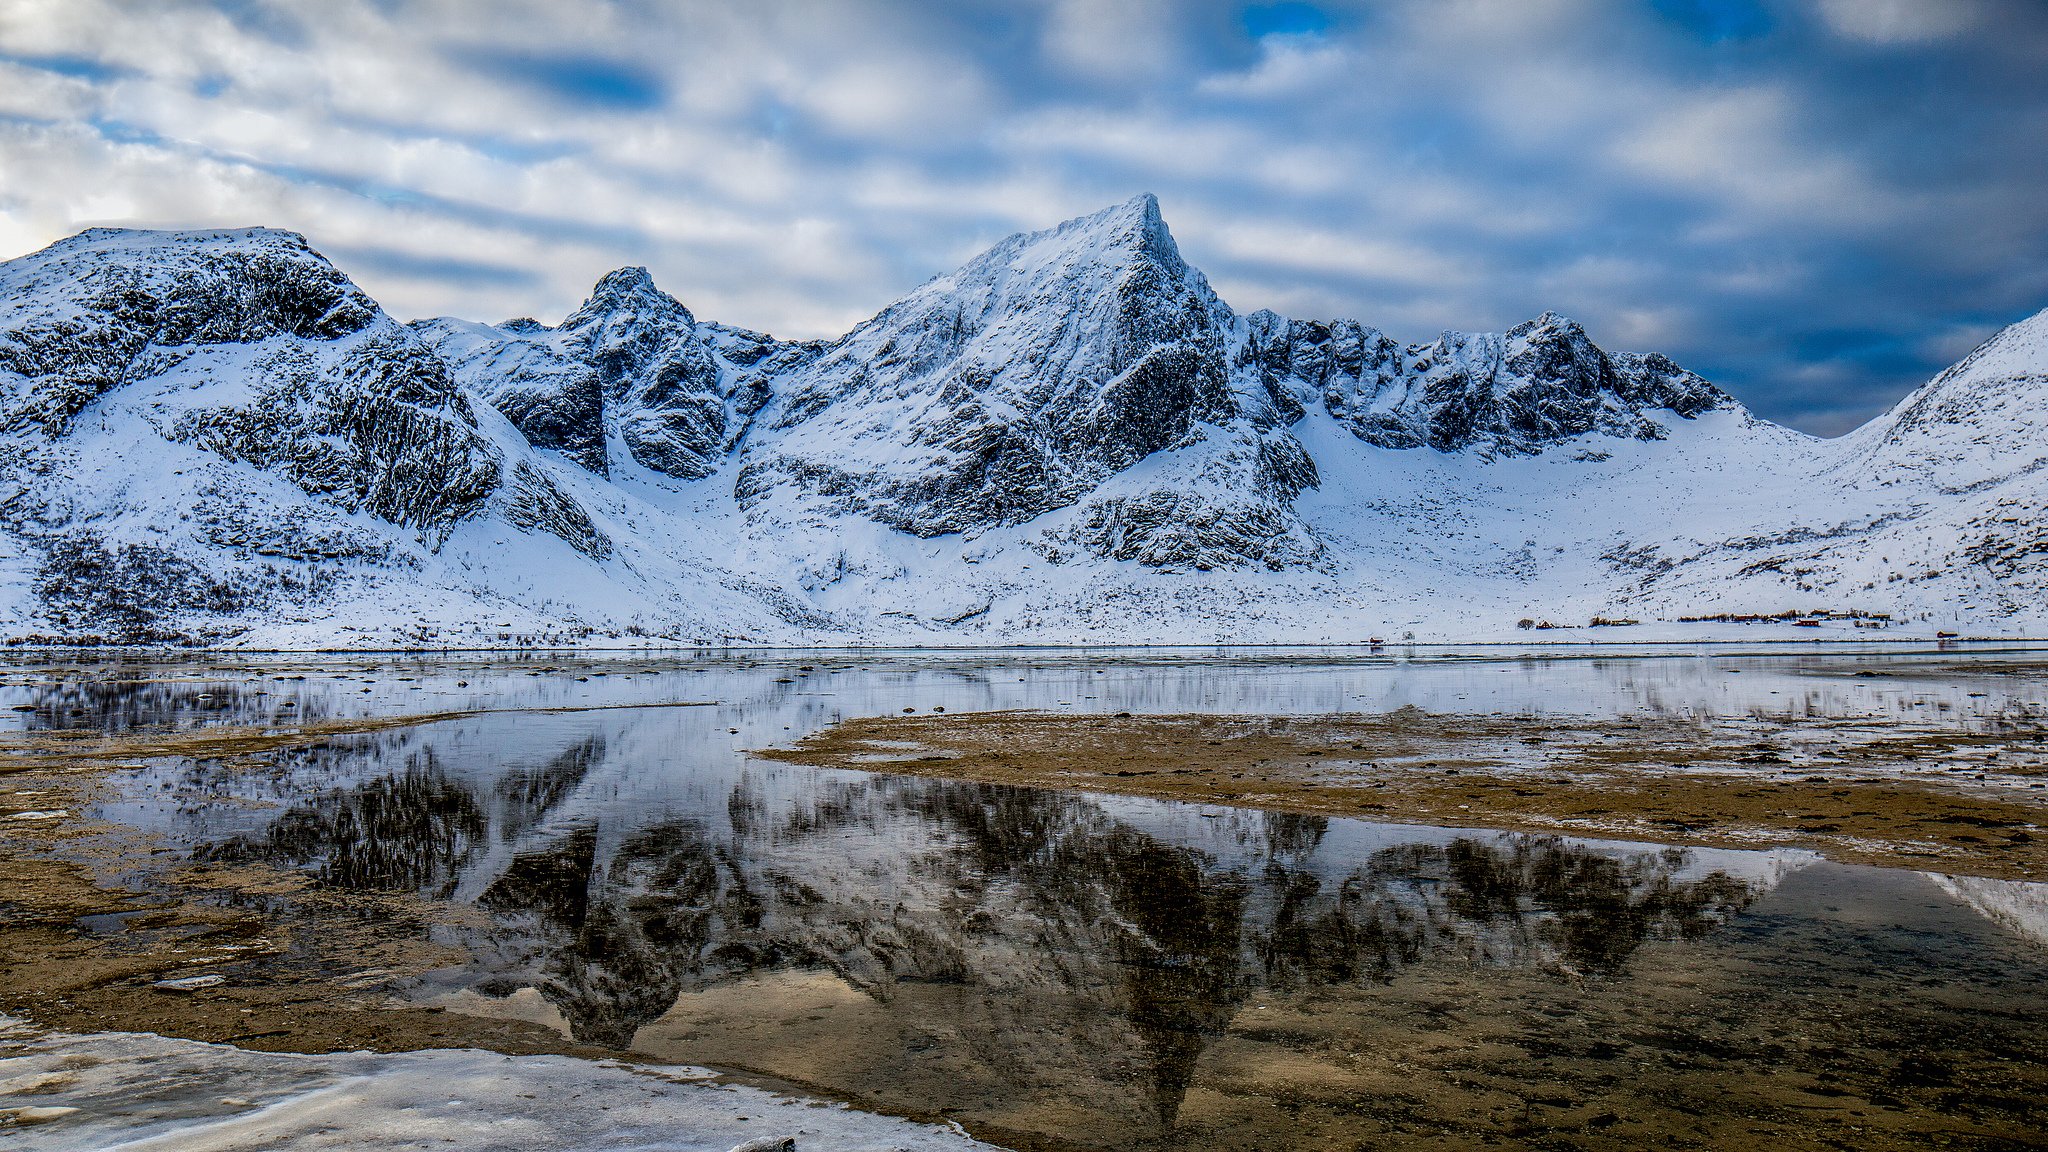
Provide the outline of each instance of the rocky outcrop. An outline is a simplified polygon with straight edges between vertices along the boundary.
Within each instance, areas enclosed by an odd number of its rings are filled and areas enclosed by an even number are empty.
[[[435,540],[480,509],[499,483],[498,455],[476,430],[473,412],[437,359],[295,234],[261,229],[220,232],[145,233],[96,228],[9,265],[4,305],[0,305],[0,394],[6,429],[62,439],[82,412],[119,387],[164,397],[144,409],[163,435],[288,478],[312,497],[346,511],[362,511]]]
[[[655,287],[645,268],[619,269],[600,280],[588,301],[561,324],[566,343],[594,373],[605,396],[615,407],[617,433],[636,462],[665,475],[694,480],[717,468],[730,430],[717,360],[694,332],[694,319],[681,304]]]
[[[1641,439],[1662,439],[1667,430],[1651,413],[1686,419],[1735,404],[1724,392],[1660,355],[1608,354],[1594,344],[1577,323],[1550,313],[1499,334],[1444,332],[1433,344],[1401,346],[1382,333],[1353,321],[1289,321],[1265,311],[1251,316],[1246,355],[1278,407],[1298,419],[1316,400],[1364,442],[1387,448],[1475,449],[1501,455],[1531,454],[1587,433]]]
[[[602,562],[613,555],[613,542],[592,520],[587,510],[558,486],[546,473],[523,460],[514,467],[510,481],[505,488],[506,501],[502,514],[507,522],[522,530],[545,532],[556,536],[587,557]]]
[[[79,413],[107,391],[170,368],[193,346],[256,343],[279,335],[307,341],[335,341],[371,326],[382,315],[375,304],[295,234],[265,229],[171,233],[139,233],[115,229],[90,229],[9,265],[5,296],[0,298],[0,430],[34,428],[50,436],[60,436]]]
[[[509,419],[533,446],[554,450],[600,476],[612,473],[612,436],[634,464],[675,479],[696,480],[722,465],[772,391],[771,379],[806,360],[816,349],[740,329],[698,322],[682,304],[655,286],[645,268],[625,268],[602,277],[585,303],[553,329],[525,319],[492,326],[447,319],[418,322],[413,328],[450,363],[455,376]]]
[[[1287,500],[1315,479],[1314,465],[1281,428],[1283,420],[1267,396],[1232,375],[1237,318],[1181,256],[1153,197],[1143,197],[1040,233],[1015,235],[954,273],[934,280],[864,324],[790,378],[765,416],[774,438],[750,452],[737,492],[744,507],[771,512],[791,489],[828,514],[858,514],[915,535],[969,534],[1021,523],[1096,496],[1081,532],[1066,534],[1096,555],[1166,565],[1258,562],[1274,550],[1237,551],[1215,528],[1240,541],[1289,533]],[[1170,474],[1198,478],[1205,491],[1101,491],[1106,482],[1151,458]]]
[[[325,365],[293,348],[259,362],[248,401],[189,409],[168,426],[168,436],[287,477],[310,495],[348,511],[364,510],[390,523],[419,530],[437,544],[456,523],[477,513],[499,486],[502,468],[498,453],[477,431],[468,400],[455,390],[440,361],[402,330],[388,326]]]
[[[526,319],[495,326],[442,318],[414,323],[411,328],[448,363],[450,373],[467,391],[503,414],[533,446],[554,451],[600,476],[609,474],[604,392],[596,371],[563,348],[552,330]]]

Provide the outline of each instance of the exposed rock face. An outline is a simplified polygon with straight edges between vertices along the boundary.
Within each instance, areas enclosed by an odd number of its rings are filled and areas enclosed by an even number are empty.
[[[2043,318],[2017,325],[1865,430],[1828,444],[1752,419],[1722,391],[1660,356],[1603,352],[1577,324],[1550,314],[1510,329],[1405,345],[1362,323],[1235,314],[1183,258],[1152,197],[1144,196],[1051,229],[1013,236],[830,343],[793,343],[699,319],[635,267],[609,274],[563,323],[396,322],[295,235],[259,229],[168,233],[93,230],[0,266],[0,633],[14,637],[219,638],[248,627],[303,628],[289,642],[306,644],[343,599],[405,643],[441,604],[500,622],[470,638],[672,635],[704,642],[952,636],[1165,639],[1184,626],[1216,639],[1337,638],[1443,617],[1443,604],[1483,593],[1490,620],[1569,616],[1709,620],[1850,604],[1866,620],[2037,619],[2048,591]],[[113,598],[79,586],[98,574],[138,590]],[[1249,580],[1162,577],[1235,570]]]
[[[249,401],[188,409],[165,429],[168,436],[288,477],[308,494],[348,511],[363,510],[402,527],[416,528],[438,539],[455,523],[476,513],[498,488],[502,467],[497,451],[477,433],[469,401],[455,389],[441,362],[404,331],[387,321],[382,329],[327,365],[293,347],[257,362]]]
[[[261,229],[221,232],[140,233],[96,228],[11,264],[5,309],[0,314],[0,395],[6,396],[5,428],[62,438],[88,406],[119,387],[165,395],[145,413],[162,434],[286,477],[309,494],[344,511],[363,511],[434,538],[478,511],[499,482],[498,454],[476,431],[474,415],[439,361],[295,234]],[[195,398],[192,391],[224,381]]]
[[[243,591],[217,578],[167,548],[145,544],[111,544],[89,528],[54,535],[50,539],[38,574],[37,593],[50,605],[57,623],[92,629],[95,633],[145,641],[175,638],[159,631],[160,622],[181,612],[225,613],[246,606]]]
[[[704,476],[715,468],[727,444],[728,421],[718,362],[694,333],[694,319],[685,307],[655,287],[644,268],[619,269],[600,280],[588,301],[561,325],[569,345],[593,371],[605,396],[616,406],[618,433],[635,461],[660,473],[686,479]]]
[[[1265,311],[1252,317],[1247,353],[1279,408],[1297,420],[1316,397],[1361,440],[1386,448],[1478,449],[1502,455],[1527,454],[1587,433],[1642,439],[1661,439],[1667,430],[1648,413],[1661,410],[1683,419],[1735,404],[1723,391],[1659,355],[1608,354],[1593,344],[1579,324],[1550,313],[1500,334],[1444,332],[1433,344],[1400,347],[1384,334],[1352,321],[1288,321]]]
[[[1293,511],[1291,500],[1318,480],[1314,460],[1284,429],[1242,421],[1230,428],[1202,428],[1202,438],[1167,455],[1160,468],[1114,478],[1089,495],[1073,528],[1048,532],[1050,541],[1073,543],[1092,556],[1175,570],[1212,570],[1257,565],[1276,570],[1317,560],[1324,545]]]
[[[676,479],[698,479],[719,468],[770,393],[769,379],[806,359],[812,348],[725,326],[698,323],[686,307],[656,287],[644,268],[626,268],[605,275],[586,302],[554,329],[526,319],[493,326],[443,319],[421,322],[413,327],[450,362],[458,379],[509,418],[533,446],[556,450],[599,476],[612,473],[610,438],[615,433],[633,463]]]
[[[604,392],[595,370],[563,349],[551,330],[530,321],[513,321],[497,327],[444,318],[414,323],[413,329],[446,361],[452,375],[470,392],[504,414],[533,446],[556,451],[599,475],[608,474]]]
[[[505,489],[506,502],[502,513],[507,522],[523,530],[547,532],[558,537],[589,558],[599,561],[609,559],[613,552],[612,540],[594,524],[588,512],[570,496],[563,492],[547,474],[526,461],[514,465],[510,482]]]
[[[768,416],[775,440],[751,454],[738,486],[743,506],[761,507],[786,485],[817,499],[829,512],[861,514],[918,536],[967,533],[1024,522],[1084,499],[1110,478],[1159,453],[1174,473],[1196,473],[1212,483],[1209,492],[1105,493],[1080,537],[1095,554],[1177,565],[1226,551],[1197,540],[1219,521],[1287,518],[1283,503],[1315,478],[1314,465],[1279,427],[1280,416],[1263,392],[1241,390],[1231,371],[1238,321],[1198,272],[1184,264],[1151,196],[1041,232],[1014,236],[959,270],[927,284],[860,327],[788,380]],[[1227,506],[1246,499],[1259,506],[1251,515]],[[1276,525],[1247,536],[1286,534]]]
[[[255,343],[277,335],[331,342],[369,327],[382,315],[376,305],[295,234],[264,229],[152,234],[91,228],[12,264],[0,310],[0,429],[36,428],[51,436],[61,435],[79,412],[109,390],[167,369],[193,346]]]

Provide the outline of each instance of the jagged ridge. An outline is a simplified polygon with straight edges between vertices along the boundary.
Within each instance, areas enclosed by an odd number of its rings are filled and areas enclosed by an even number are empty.
[[[395,322],[296,235],[258,229],[183,233],[91,231],[0,267],[0,450],[16,479],[0,495],[0,612],[14,634],[222,637],[287,619],[310,636],[342,605],[388,636],[393,604],[408,603],[416,629],[798,640],[823,635],[1176,636],[1320,638],[1404,616],[1505,620],[1568,604],[1574,614],[1699,614],[1833,598],[1904,613],[1982,609],[2011,622],[2037,620],[2047,545],[2036,421],[2047,353],[2041,318],[2016,327],[1863,432],[1827,445],[1753,419],[1725,392],[1658,355],[1604,352],[1578,324],[1550,313],[1500,334],[1453,333],[1405,347],[1364,323],[1236,314],[1185,261],[1150,195],[1010,239],[829,343],[794,343],[699,319],[637,267],[610,273],[562,323]],[[111,601],[84,587],[155,589]]]

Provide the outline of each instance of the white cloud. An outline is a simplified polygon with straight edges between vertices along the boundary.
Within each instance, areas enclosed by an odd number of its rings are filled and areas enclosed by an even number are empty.
[[[1752,47],[1699,64],[1698,45],[1634,0],[1386,0],[1316,36],[1245,37],[1232,7],[1165,0],[759,0],[743,5],[527,0],[360,0],[238,5],[235,19],[204,0],[13,0],[1,25],[0,115],[0,257],[36,247],[87,224],[271,224],[303,230],[397,313],[559,317],[611,266],[642,263],[699,314],[794,336],[830,336],[1011,230],[1041,227],[1146,190],[1159,192],[1185,251],[1237,306],[1356,318],[1404,334],[1501,324],[1558,306],[1620,344],[1711,352],[1768,339],[1716,316],[1717,306],[1752,317],[1773,303],[1785,347],[1794,325],[1854,327],[1858,308],[1889,317],[1925,313],[1927,355],[1960,340],[1940,334],[2008,306],[1951,294],[1984,268],[2009,299],[2048,285],[2038,254],[2048,223],[2031,157],[2047,102],[1979,100],[1967,108],[1982,160],[1949,178],[1900,162],[1920,140],[1832,73]],[[1819,45],[1879,83],[1889,60],[1866,46],[1990,36],[1981,0],[1857,0],[1818,9],[1840,37]],[[1893,291],[1840,270],[1890,262]]]
[[[1261,38],[1260,57],[1255,66],[1243,71],[1216,73],[1202,78],[1196,86],[1198,92],[1214,96],[1266,99],[1306,94],[1359,77],[1356,57],[1344,47],[1317,37],[1275,36]]]
[[[1204,229],[1204,244],[1241,265],[1267,270],[1338,276],[1360,281],[1440,291],[1453,290],[1469,282],[1474,271],[1454,256],[1425,247],[1358,234],[1305,228],[1276,222],[1216,220]]]
[[[1791,221],[1850,228],[1885,225],[1894,221],[1901,205],[1849,158],[1815,142],[1798,139],[1795,98],[1782,88],[1762,86],[1693,96],[1691,100],[1670,103],[1647,114],[1614,141],[1612,156],[1626,170],[1683,192],[1715,198],[1746,228]]]
[[[1127,82],[1154,79],[1170,70],[1182,55],[1178,31],[1182,14],[1170,0],[1051,0],[1042,40],[1047,56],[1067,69],[1098,80]]]
[[[1921,341],[1922,352],[1938,362],[1953,363],[1960,360],[1999,331],[1999,326],[1979,323],[1966,323],[1949,326],[1932,334]]]
[[[1876,44],[1904,44],[1923,43],[1951,38],[1973,28],[1983,20],[1985,12],[1980,0],[1818,0],[1819,10],[1826,24],[1840,36]]]

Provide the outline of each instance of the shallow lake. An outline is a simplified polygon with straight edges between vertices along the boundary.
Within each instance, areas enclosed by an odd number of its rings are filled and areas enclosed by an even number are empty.
[[[1804,849],[1704,849],[1370,822],[790,765],[749,756],[850,716],[1013,709],[1308,716],[1395,711],[1523,716],[1789,716],[1982,724],[2048,709],[2048,653],[1872,650],[1849,652],[1706,650],[1595,651],[798,653],[693,658],[215,658],[190,664],[17,662],[6,667],[0,702],[21,729],[132,732],[404,714],[444,718],[267,754],[257,762],[160,758],[124,775],[94,815],[149,832],[190,860],[283,867],[329,890],[409,893],[456,914],[405,925],[466,958],[395,988],[406,1001],[543,1023],[586,1045],[750,1073],[889,1113],[956,1120],[981,1138],[1013,1147],[2040,1147],[2048,1111],[2048,886],[1833,864]]]

